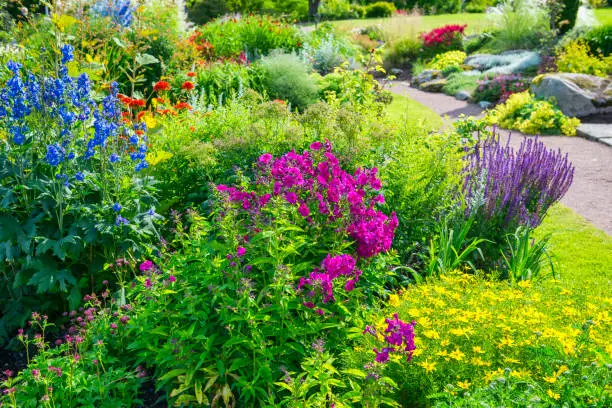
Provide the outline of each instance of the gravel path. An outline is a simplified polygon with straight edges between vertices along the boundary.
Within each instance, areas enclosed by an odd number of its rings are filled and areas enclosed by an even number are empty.
[[[603,144],[578,137],[554,136],[542,136],[542,140],[548,148],[559,149],[563,152],[568,154],[569,158],[576,168],[573,183],[561,202],[574,210],[596,226],[612,236],[612,148]],[[405,95],[428,107],[445,118],[445,122],[448,126],[462,114],[479,117],[483,116],[482,109],[477,105],[468,103],[440,93],[430,93],[411,88],[407,82],[398,82],[390,90],[399,94]],[[506,138],[512,133],[511,145],[520,145],[520,137],[525,135],[515,131],[500,130],[502,138]]]

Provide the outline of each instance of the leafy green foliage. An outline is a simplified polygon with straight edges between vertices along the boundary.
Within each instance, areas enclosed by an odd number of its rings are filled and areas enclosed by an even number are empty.
[[[310,67],[296,55],[292,54],[284,54],[278,53],[262,59],[261,66],[264,78],[263,82],[266,90],[271,98],[284,100],[291,104],[292,106],[301,110],[314,103],[318,100],[318,93],[319,89],[315,80],[309,73]]]

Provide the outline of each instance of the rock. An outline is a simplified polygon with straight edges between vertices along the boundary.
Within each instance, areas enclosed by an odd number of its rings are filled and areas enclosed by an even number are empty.
[[[443,78],[443,73],[439,70],[423,70],[420,74],[413,78],[412,83],[413,86],[418,87],[422,84],[428,82],[438,79]]]
[[[577,135],[601,142],[612,146],[612,125],[606,124],[601,124],[585,123],[580,125],[577,129]]]
[[[465,59],[464,65],[469,66],[488,74],[509,74],[518,73],[537,66],[541,63],[541,57],[537,52],[525,50],[512,50],[497,55],[487,54],[475,54]]]
[[[390,72],[392,73],[390,74],[397,75],[395,76],[402,74],[404,71],[402,69],[396,68],[391,68]]]
[[[443,87],[447,84],[447,80],[443,78],[439,79],[435,79],[427,82],[422,83],[419,85],[419,89],[428,92],[441,92]]]
[[[463,70],[462,75],[467,76],[478,76],[482,75],[482,72],[477,70],[469,69],[471,70],[464,71]]]
[[[468,91],[464,90],[460,90],[455,96],[457,100],[465,101],[469,99],[471,97],[471,93]]]
[[[533,82],[533,92],[537,97],[546,99],[554,97],[559,108],[566,116],[575,117],[581,117],[612,112],[612,80],[591,75],[567,73],[555,73],[536,77]]]
[[[486,101],[481,101],[477,104],[483,109],[487,109],[492,106],[493,106],[493,103]]]

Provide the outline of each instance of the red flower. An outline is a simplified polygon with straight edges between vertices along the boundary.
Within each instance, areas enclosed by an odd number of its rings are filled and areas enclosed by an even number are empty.
[[[191,90],[195,87],[193,83],[189,81],[185,81],[182,85],[182,89],[185,90]]]
[[[145,114],[147,112],[143,111],[142,111],[137,114],[136,119],[138,121],[140,121]]]
[[[186,73],[187,77],[195,77],[196,75],[196,73],[192,71]]]
[[[192,109],[191,105],[190,105],[186,102],[180,102],[175,105],[175,109]]]
[[[132,107],[142,107],[146,106],[146,104],[145,100],[141,99],[131,99],[129,103],[129,106]]]
[[[154,91],[158,91],[156,92],[162,91],[166,91],[171,90],[171,88],[170,84],[166,81],[158,81],[154,86]]]

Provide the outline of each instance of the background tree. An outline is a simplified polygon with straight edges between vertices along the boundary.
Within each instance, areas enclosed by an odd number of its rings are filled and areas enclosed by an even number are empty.
[[[557,20],[558,22],[559,33],[563,34],[570,30],[575,25],[581,0],[562,0],[563,6],[560,12]]]

